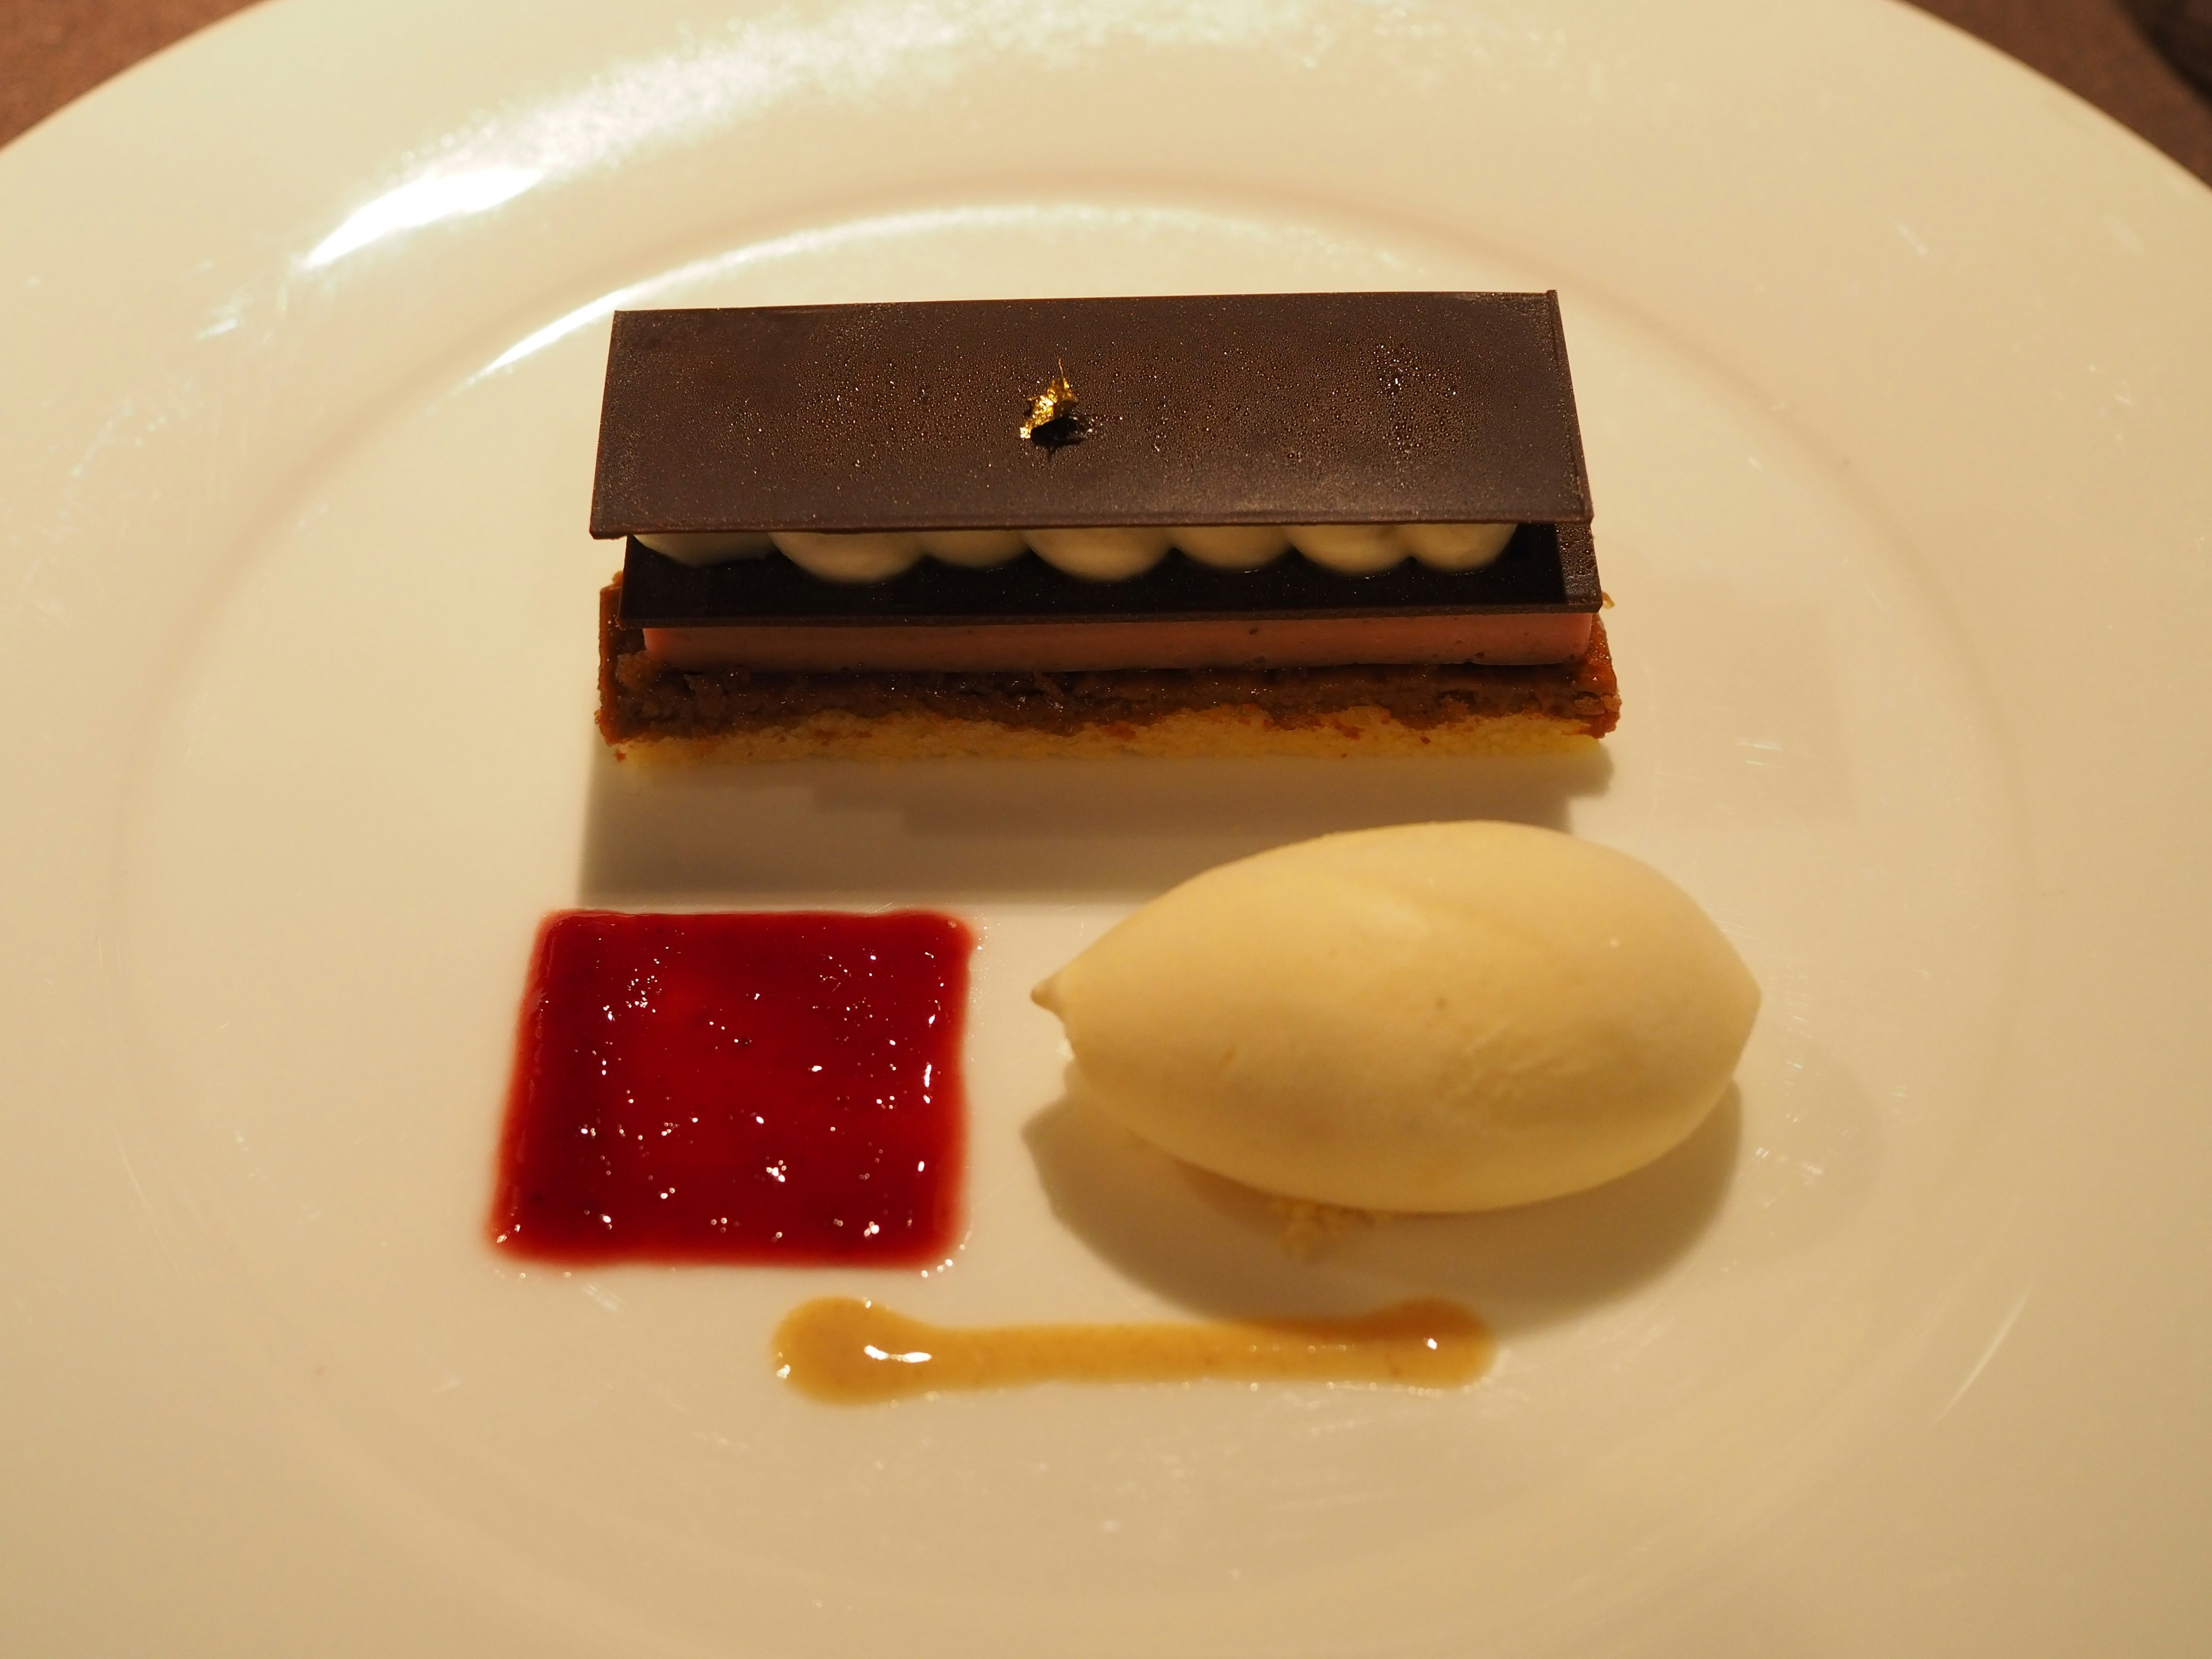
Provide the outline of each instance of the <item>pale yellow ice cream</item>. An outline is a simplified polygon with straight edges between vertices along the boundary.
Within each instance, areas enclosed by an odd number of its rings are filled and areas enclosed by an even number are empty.
[[[1463,1212],[1529,1202],[1599,1185],[1656,1158],[1689,1135],[1725,1091],[1759,1008],[1759,989],[1729,943],[1690,896],[1650,867],[1621,853],[1553,831],[1498,822],[1403,826],[1331,836],[1222,866],[1179,886],[1122,921],[1032,994],[1064,1021],[1081,1089],[1127,1127],[1178,1158],[1261,1189],[1299,1199],[1386,1212]]]

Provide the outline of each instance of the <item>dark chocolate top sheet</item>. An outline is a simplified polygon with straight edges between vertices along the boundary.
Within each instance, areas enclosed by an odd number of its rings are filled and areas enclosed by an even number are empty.
[[[1188,620],[1218,617],[1317,617],[1597,611],[1601,597],[1589,532],[1582,526],[1524,524],[1497,559],[1474,571],[1445,573],[1409,561],[1371,576],[1346,576],[1290,553],[1256,570],[1224,572],[1173,552],[1145,574],[1121,582],[1087,581],[1064,574],[1030,553],[1004,566],[976,571],[925,559],[899,576],[879,583],[846,585],[818,580],[778,555],[701,567],[679,564],[632,540],[628,545],[622,593],[622,620],[630,626],[698,626],[726,623],[882,624]]]
[[[613,320],[592,515],[592,535],[783,529],[842,530],[1358,522],[1588,522],[1592,513],[1557,301],[1553,294],[1362,293],[970,301],[617,313]],[[1020,435],[1034,398],[1060,373],[1073,385],[1085,433],[1080,441],[1044,446]]]

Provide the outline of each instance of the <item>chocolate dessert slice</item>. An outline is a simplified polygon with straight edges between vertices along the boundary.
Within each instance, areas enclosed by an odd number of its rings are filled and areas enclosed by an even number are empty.
[[[1001,301],[619,313],[614,323],[592,512],[594,535],[628,537],[624,574],[605,599],[601,725],[610,742],[721,756],[1454,751],[1559,746],[1603,735],[1618,714],[1589,528],[1590,503],[1555,295],[1363,294]]]

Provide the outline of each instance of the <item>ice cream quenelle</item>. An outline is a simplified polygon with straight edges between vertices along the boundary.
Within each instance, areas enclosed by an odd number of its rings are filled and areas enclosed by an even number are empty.
[[[1503,822],[1413,824],[1334,835],[1226,864],[1185,883],[1131,915],[1032,993],[1066,1027],[1077,1088],[1131,1129],[1179,1158],[1272,1194],[1377,1212],[1456,1212],[1528,1203],[1597,1186],[1656,1158],[1687,1137],[1725,1092],[1759,1009],[1759,990],[1728,939],[1682,889],[1632,856],[1554,831]]]

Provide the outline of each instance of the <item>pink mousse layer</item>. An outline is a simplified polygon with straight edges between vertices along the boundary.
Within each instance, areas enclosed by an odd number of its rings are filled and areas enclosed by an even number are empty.
[[[963,624],[737,625],[645,629],[647,650],[679,671],[742,667],[773,672],[905,671],[1066,672],[1133,668],[1281,667],[1468,663],[1506,665],[1552,664],[1580,657],[1588,647],[1593,619],[1589,613],[1525,613],[1482,616]]]

